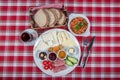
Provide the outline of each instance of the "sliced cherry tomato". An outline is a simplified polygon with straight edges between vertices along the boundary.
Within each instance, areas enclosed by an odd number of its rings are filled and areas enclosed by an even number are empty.
[[[42,63],[44,64],[42,65],[48,65],[48,61],[46,60],[45,59]]]
[[[52,62],[48,60],[44,60],[42,63],[43,65],[45,70],[49,70],[48,69],[52,70],[53,68],[53,63]]]
[[[50,68],[48,66],[44,66],[44,69],[47,70]]]
[[[48,64],[49,66],[53,64],[51,61],[48,61]]]
[[[49,69],[52,70],[53,68],[53,66],[51,65],[49,65]]]

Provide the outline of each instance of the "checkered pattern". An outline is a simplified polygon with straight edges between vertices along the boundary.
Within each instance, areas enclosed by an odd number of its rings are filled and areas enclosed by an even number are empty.
[[[0,0],[0,77],[5,80],[9,79],[45,79],[49,80],[60,79],[65,79],[74,80],[78,79],[85,80],[100,79],[111,80],[115,79],[116,80],[120,80],[120,0]],[[20,43],[18,39],[20,33],[24,30],[28,28],[30,28],[29,14],[28,10],[30,6],[35,6],[45,3],[43,4],[60,3],[64,3],[65,7],[67,8],[68,12],[74,12],[86,15],[89,19],[91,24],[91,28],[90,30],[91,32],[90,36],[97,35],[96,40],[93,47],[86,67],[84,70],[80,67],[76,67],[74,71],[73,71],[67,75],[62,77],[52,77],[45,74],[40,70],[37,68],[33,60],[33,46],[26,46]],[[77,37],[77,39],[81,41],[82,37]]]

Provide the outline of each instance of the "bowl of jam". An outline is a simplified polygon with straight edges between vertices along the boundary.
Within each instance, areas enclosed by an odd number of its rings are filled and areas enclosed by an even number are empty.
[[[67,55],[65,51],[64,50],[60,50],[58,53],[58,58],[61,59],[65,59]]]
[[[57,54],[53,52],[51,52],[50,54],[49,52],[48,59],[51,61],[55,61],[57,58]]]

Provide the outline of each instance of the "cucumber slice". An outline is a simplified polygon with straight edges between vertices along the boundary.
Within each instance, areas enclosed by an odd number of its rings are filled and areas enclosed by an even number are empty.
[[[68,60],[66,58],[65,62],[67,65],[72,67],[73,65],[74,67],[74,64]]]
[[[78,59],[77,59],[74,57],[68,56],[67,59],[73,63],[76,64],[78,63]]]

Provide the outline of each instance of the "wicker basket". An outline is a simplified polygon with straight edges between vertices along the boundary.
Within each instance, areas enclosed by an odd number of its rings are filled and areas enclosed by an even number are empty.
[[[44,28],[44,29],[39,27],[34,20],[33,15],[34,17],[35,12],[32,11],[33,8],[36,8],[34,7],[30,7],[29,10],[30,18],[31,28],[34,29],[40,29],[44,30],[45,29],[58,28],[65,28],[67,26],[68,20],[67,10],[64,8],[64,5],[60,10],[65,14],[66,18],[66,23],[65,21],[64,25],[60,25],[56,24],[55,25],[54,27],[48,27]],[[35,6],[37,7],[39,6]],[[36,10],[36,12],[37,12],[37,11]]]

